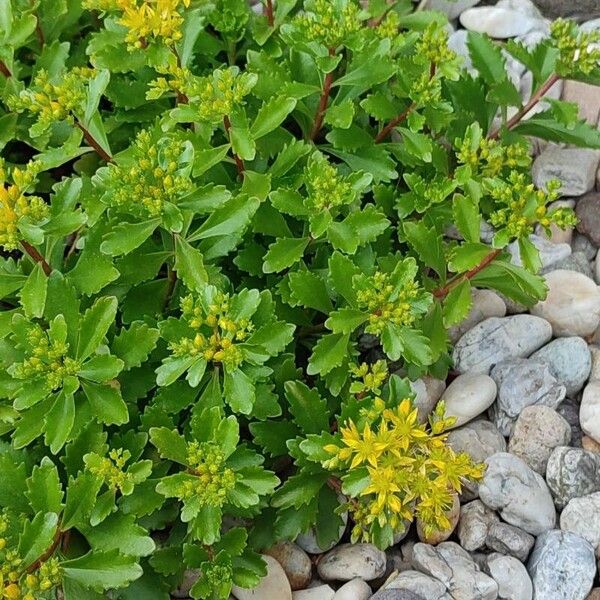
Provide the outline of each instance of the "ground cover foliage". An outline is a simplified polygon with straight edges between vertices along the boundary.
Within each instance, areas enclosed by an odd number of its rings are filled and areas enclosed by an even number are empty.
[[[537,252],[527,236],[538,226],[572,226],[575,216],[567,209],[547,209],[560,192],[555,184],[542,191],[531,184],[528,136],[600,149],[600,134],[578,118],[576,106],[552,99],[533,115],[544,93],[560,78],[599,82],[597,38],[562,20],[553,23],[551,36],[532,49],[510,41],[503,48],[480,34],[468,34],[475,76],[448,47],[446,23],[440,13],[415,11],[411,2],[332,0],[267,0],[259,10],[240,0],[0,0],[0,301],[0,544],[1,596],[11,600],[167,599],[188,568],[200,573],[190,593],[193,598],[227,599],[232,586],[253,587],[266,572],[260,550],[313,528],[321,546],[337,538],[343,512],[350,513],[352,540],[368,540],[385,549],[415,516],[429,532],[447,526],[446,512],[465,478],[480,478],[483,468],[446,447],[444,431],[452,424],[440,404],[426,423],[419,422],[409,381],[426,374],[444,379],[451,368],[447,331],[469,313],[471,287],[494,289],[529,306],[546,295]],[[534,91],[526,106],[504,69],[506,51],[533,72]],[[512,265],[506,246],[517,243],[523,266]],[[494,226],[493,236],[480,238],[483,220]]]

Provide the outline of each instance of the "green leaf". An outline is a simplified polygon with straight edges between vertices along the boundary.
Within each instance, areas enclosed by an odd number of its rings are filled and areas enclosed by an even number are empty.
[[[464,279],[449,292],[444,301],[443,309],[444,321],[445,326],[448,327],[461,323],[468,314],[472,304],[471,290],[471,286],[468,279]]]
[[[187,444],[185,440],[177,431],[169,429],[165,427],[154,427],[149,430],[151,444],[155,446],[163,458],[176,462],[183,465],[187,465]]]
[[[263,272],[268,273],[279,272],[291,266],[301,259],[309,242],[309,238],[280,238],[270,246],[264,258],[263,268]]]
[[[369,319],[369,315],[361,310],[349,308],[343,308],[339,310],[332,312],[324,325],[334,333],[349,334]]]
[[[316,473],[306,472],[302,472],[289,478],[285,482],[275,493],[272,498],[272,506],[283,509],[288,508],[293,508],[298,509],[303,506],[310,503],[328,479],[329,474],[325,472]]]
[[[208,282],[208,275],[204,263],[202,253],[198,250],[190,245],[186,240],[179,236],[175,236],[175,262],[174,269],[179,277],[190,291],[196,291],[202,290]]]
[[[96,419],[100,422],[108,425],[113,424],[123,424],[128,422],[129,418],[128,410],[119,390],[110,384],[100,384],[84,381],[81,384],[85,394],[89,401]]]
[[[22,533],[19,540],[18,552],[19,556],[22,560],[22,567],[26,568],[30,566],[50,548],[58,528],[58,514],[51,512],[38,512],[31,521],[25,521]]]
[[[54,454],[58,453],[68,439],[74,424],[75,418],[75,404],[73,395],[65,393],[63,389],[57,396],[55,401],[52,407],[45,417],[45,442],[50,447],[50,451]]]
[[[442,241],[442,237],[435,227],[428,228],[423,221],[413,222],[405,221],[403,228],[408,241],[425,265],[434,269],[442,279],[446,277],[446,263]]]
[[[116,378],[123,369],[124,365],[122,360],[112,355],[96,355],[86,362],[77,374],[79,377],[100,383]]]
[[[102,484],[102,480],[87,472],[82,472],[75,478],[71,478],[67,487],[65,508],[63,513],[61,526],[63,530],[68,530],[75,526],[81,526],[87,524],[96,500],[99,489]]]
[[[260,200],[250,197],[249,199],[245,194],[241,194],[229,200],[220,207],[214,210],[204,223],[191,235],[187,239],[188,242],[193,242],[198,240],[230,235],[241,233],[248,224],[260,204]]]
[[[84,314],[81,320],[77,349],[77,359],[83,360],[90,356],[98,347],[102,342],[110,327],[113,323],[115,319],[117,310],[118,302],[116,297],[104,297],[96,300],[92,306]]]
[[[117,337],[115,337],[112,345],[112,349],[116,356],[123,361],[125,371],[140,366],[145,362],[152,351],[156,346],[159,336],[159,330],[151,327],[145,323],[140,321],[134,321],[128,329],[123,328]]]
[[[329,430],[329,414],[326,401],[322,399],[316,389],[310,388],[300,381],[289,381],[285,383],[285,394],[289,404],[289,408],[297,425],[300,427],[304,434],[316,434]]]
[[[19,297],[26,316],[30,318],[34,317],[39,318],[43,315],[46,299],[48,282],[48,278],[44,272],[40,263],[37,263],[28,277],[20,291]]]
[[[137,524],[134,515],[127,515],[120,513],[116,513],[109,516],[102,521],[101,525],[84,530],[84,535],[94,550],[104,552],[117,551],[123,555],[136,557],[149,555],[155,550],[155,543],[144,528]]]
[[[104,237],[100,247],[102,253],[112,256],[118,256],[130,253],[144,243],[153,233],[160,223],[160,219],[153,219],[139,223],[121,223],[114,226],[110,232]]]
[[[72,580],[86,587],[99,591],[123,587],[141,576],[143,571],[134,557],[122,555],[115,551],[103,553],[90,551],[84,556],[71,560],[62,562],[61,567],[65,578]]]
[[[520,258],[522,263],[525,268],[533,273],[537,273],[542,267],[542,262],[540,257],[540,253],[528,236],[523,238],[519,238],[518,242]]]
[[[329,276],[336,292],[351,305],[356,304],[356,293],[352,284],[353,277],[360,273],[360,269],[347,257],[338,252],[334,252],[329,259]]]
[[[310,271],[297,271],[289,274],[289,284],[293,299],[298,303],[306,308],[312,308],[326,314],[334,310],[325,284],[322,278]]]
[[[232,124],[229,133],[233,152],[243,160],[253,160],[256,153],[256,144],[246,123]]]
[[[62,513],[63,491],[57,468],[54,464],[48,457],[44,457],[39,466],[34,466],[31,477],[27,481],[27,489],[26,496],[34,512],[41,512]]]
[[[224,393],[225,399],[234,411],[243,414],[250,414],[255,401],[255,388],[254,384],[251,380],[241,369],[236,369],[232,372],[226,372],[224,378]]]
[[[249,427],[254,439],[255,443],[262,447],[268,453],[273,457],[288,455],[287,445],[287,441],[296,437],[300,433],[295,424],[288,421],[266,421],[264,422],[252,422]]]
[[[478,205],[471,196],[464,196],[460,194],[455,194],[452,204],[453,216],[453,221],[461,234],[466,241],[475,243],[479,242],[480,236],[480,230],[481,218]]]
[[[479,72],[486,83],[493,85],[506,79],[505,60],[502,54],[500,46],[495,44],[488,36],[480,33],[469,31],[468,35],[467,44],[473,65]]]
[[[100,100],[109,83],[110,77],[110,72],[105,69],[97,71],[95,76],[89,80],[84,117],[83,121],[85,126],[89,126],[92,117],[98,108]]]
[[[309,360],[307,371],[308,375],[317,375],[315,374],[325,375],[342,364],[348,353],[349,334],[340,334],[331,334],[322,336],[313,348],[313,352]]]
[[[112,259],[94,250],[85,248],[81,254],[75,266],[67,275],[69,280],[77,289],[81,293],[89,295],[96,294],[104,287],[118,278],[120,274],[113,264]]]
[[[283,96],[276,96],[265,102],[258,112],[254,121],[250,129],[250,133],[255,141],[277,128],[296,107],[297,102],[294,98],[290,98]]]
[[[600,132],[596,127],[589,124],[584,121],[581,121],[571,126],[564,125],[555,119],[551,112],[544,112],[520,123],[512,129],[513,132],[529,136],[538,137],[545,140],[570,144],[581,147],[600,149]]]
[[[192,366],[197,359],[192,356],[183,356],[185,357],[171,358],[164,360],[162,365],[156,369],[157,378],[156,381],[158,386],[167,386],[173,383],[185,372]]]

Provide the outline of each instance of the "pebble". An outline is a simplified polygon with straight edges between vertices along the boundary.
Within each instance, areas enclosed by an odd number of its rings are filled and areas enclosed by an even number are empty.
[[[580,273],[564,270],[555,270],[545,275],[548,292],[546,299],[536,304],[531,310],[532,314],[536,315],[545,319],[551,324],[555,337],[578,336],[585,337],[594,333],[600,323],[600,289],[592,279]]]
[[[565,80],[562,99],[567,102],[573,102],[577,104],[579,108],[579,116],[594,126],[597,124],[600,113],[600,100],[596,86],[582,82],[571,80]]]
[[[578,200],[575,211],[579,221],[577,224],[577,230],[589,238],[596,247],[600,246],[600,193],[592,192],[584,196]]]
[[[472,300],[472,304],[468,314],[460,324],[449,329],[448,333],[450,340],[454,343],[469,330],[485,319],[492,317],[502,317],[506,315],[507,308],[506,304],[499,294],[491,290],[482,290],[474,289],[471,294]]]
[[[273,558],[267,555],[262,556],[267,566],[267,575],[261,579],[257,587],[250,589],[242,588],[234,585],[232,589],[233,595],[239,600],[292,600],[292,591],[286,575],[280,564]]]
[[[531,600],[533,596],[533,586],[526,568],[520,561],[511,556],[506,556],[496,553],[492,553],[487,559],[487,571],[493,578],[498,585],[498,600]]]
[[[497,389],[495,381],[489,375],[474,373],[467,373],[458,376],[448,387],[441,397],[441,401],[445,403],[446,416],[456,417],[456,421],[452,428],[460,427],[486,411],[493,403],[496,397]]]
[[[593,279],[594,275],[590,262],[584,252],[573,252],[567,257],[558,261],[548,268],[542,269],[541,273],[544,274],[553,270],[560,270],[575,271]]]
[[[587,597],[586,600],[600,600],[600,588],[594,588],[591,592]]]
[[[532,0],[499,0],[496,4],[497,7],[510,9],[529,17],[536,19],[542,19],[543,17],[541,13]]]
[[[345,532],[348,519],[348,513],[345,512],[341,514],[342,520],[338,533],[338,539],[330,542],[327,547],[321,547],[318,542],[315,529],[311,528],[308,532],[300,534],[296,539],[295,542],[301,549],[310,554],[320,554],[332,549],[337,544],[344,534]]]
[[[499,511],[502,518],[507,522],[533,535],[537,535],[554,527],[557,519],[551,494],[543,478],[518,457],[508,453],[498,453],[487,459],[487,470],[479,487],[480,499],[489,507]]]
[[[596,442],[593,438],[584,435],[581,440],[582,444],[582,448],[591,452],[600,453],[600,443]]]
[[[598,248],[592,244],[592,242],[584,235],[576,231],[573,236],[572,247],[573,252],[584,252],[587,258],[591,260],[595,258],[598,252]]]
[[[600,379],[592,379],[587,385],[584,390],[581,401],[579,415],[580,424],[583,432],[592,438],[597,442],[600,442]]]
[[[475,463],[482,463],[490,456],[498,452],[505,452],[507,447],[505,439],[493,423],[482,419],[478,419],[467,424],[462,427],[449,432],[447,441],[450,447],[457,453],[466,452]],[[463,487],[461,497],[463,501],[473,500],[478,497],[478,482],[465,481]]]
[[[548,268],[552,266],[556,263],[570,256],[572,252],[571,244],[563,243],[555,243],[542,236],[532,234],[528,237],[538,251],[540,256],[540,260],[542,264],[542,268]],[[511,262],[519,266],[522,266],[518,242],[512,242],[507,248],[511,255]]]
[[[493,523],[489,529],[486,541],[487,547],[500,553],[512,556],[523,562],[526,560],[535,542],[535,538],[531,535],[519,528],[509,524],[497,521]]]
[[[547,364],[553,376],[565,386],[567,396],[573,396],[581,390],[590,375],[592,363],[591,353],[587,343],[583,338],[576,336],[559,338],[554,340],[534,353],[530,358]]]
[[[600,545],[600,491],[587,496],[571,499],[562,511],[560,518],[560,526],[562,530],[576,533],[587,540],[596,550]]]
[[[413,551],[413,563],[416,568],[441,581],[450,593],[452,598],[457,598],[463,600],[496,600],[498,592],[498,585],[493,579],[481,571],[479,567],[467,552],[457,544],[453,542],[444,542],[435,547],[420,543],[416,544]]]
[[[596,282],[596,283],[600,283],[600,253],[598,254],[597,254],[595,259],[594,262],[594,278]]]
[[[333,597],[333,600],[368,600],[372,595],[372,591],[370,587],[366,582],[359,578],[355,578],[348,582],[338,589]]]
[[[514,10],[499,7],[476,7],[465,10],[460,16],[460,22],[466,29],[481,33],[486,33],[492,37],[501,39],[514,37],[525,34],[536,27],[537,20],[525,16]]]
[[[430,576],[415,570],[406,570],[391,578],[385,585],[383,590],[405,590],[413,593],[422,595],[428,600],[446,600],[448,597],[445,585],[440,581]]]
[[[533,583],[535,600],[584,600],[591,589],[596,571],[596,565],[593,548],[585,539],[575,533],[553,530],[540,535],[537,540],[528,564],[528,569]]]
[[[335,597],[335,591],[328,585],[321,585],[311,588],[292,592],[292,600],[333,600]]]
[[[524,407],[516,422],[508,447],[509,452],[519,457],[535,471],[544,476],[546,472],[546,466],[552,450],[559,446],[567,446],[571,439],[571,428],[568,422],[550,407],[539,405]]]
[[[429,598],[426,599],[422,596],[407,590],[401,590],[391,589],[389,590],[384,590],[380,591],[370,598],[373,600],[432,600]]]
[[[461,509],[458,494],[454,494],[452,507],[445,514],[450,523],[449,529],[441,530],[437,530],[431,533],[427,534],[423,527],[423,522],[417,518],[416,525],[417,534],[420,541],[433,545],[436,545],[448,539],[454,531],[459,521]]]
[[[491,418],[502,434],[506,436],[510,435],[518,416],[526,406],[537,405],[544,405],[555,409],[565,397],[566,389],[564,385],[560,384],[552,374],[548,366],[538,361],[517,358],[499,363],[491,370],[491,375],[498,387],[498,393],[497,400],[490,412]]]
[[[458,525],[457,533],[461,546],[467,551],[472,552],[484,547],[491,527],[499,521],[495,512],[484,504],[479,500],[475,500],[462,506],[459,524]]]
[[[474,327],[462,336],[454,348],[453,357],[456,370],[461,373],[467,372],[488,374],[492,367],[503,360],[516,357],[527,357],[551,339],[552,335],[552,327],[546,320],[537,316],[523,314],[500,318],[496,317],[488,318]]]
[[[596,345],[590,345],[589,347],[592,361],[592,365],[590,375],[590,381],[597,379],[600,379],[600,346]]]
[[[579,448],[565,447],[555,448],[549,457],[546,474],[546,481],[553,495],[556,506],[560,508],[564,507],[571,499],[588,495],[595,492],[600,491],[600,455]]]
[[[536,227],[536,234],[550,241],[554,244],[567,244],[571,249],[571,244],[574,232],[574,227],[572,226],[562,229],[552,222],[549,227],[549,234],[547,234],[544,228],[539,223]],[[575,207],[575,200],[559,200],[548,204],[548,211],[549,214],[559,208],[566,207],[572,209]],[[528,74],[532,77],[531,72],[528,70]]]
[[[386,569],[386,554],[373,545],[364,543],[356,544],[342,544],[325,554],[318,563],[317,570],[320,577],[326,581],[349,581],[357,577],[369,581],[382,576]]]
[[[482,0],[460,0],[456,1],[450,0],[429,0],[427,6],[427,10],[433,10],[442,12],[447,15],[449,20],[452,20],[456,18],[465,10],[474,6]]]
[[[595,150],[576,148],[563,148],[556,145],[550,145],[535,159],[532,169],[532,175],[535,185],[540,188],[545,188],[547,183],[553,179],[557,179],[562,183],[560,192],[564,196],[581,196],[594,189],[596,173],[600,159],[600,154]]]
[[[310,581],[312,572],[312,563],[306,552],[294,543],[288,541],[284,541],[277,544],[265,552],[277,560],[284,570],[289,581],[292,590],[297,590],[304,589]]]
[[[428,376],[423,377],[410,382],[411,387],[415,395],[413,402],[418,411],[418,419],[421,424],[427,423],[430,415],[438,401],[444,391],[446,386],[444,381]]]

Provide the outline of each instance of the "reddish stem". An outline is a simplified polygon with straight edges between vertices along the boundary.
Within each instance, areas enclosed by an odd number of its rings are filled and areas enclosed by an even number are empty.
[[[51,545],[39,558],[26,569],[25,573],[32,573],[38,569],[45,562],[52,556],[60,544],[62,539],[62,532],[59,525],[58,527]]]
[[[465,273],[457,275],[453,278],[444,286],[433,291],[433,295],[437,298],[443,298],[462,281],[471,279],[480,272],[492,263],[495,259],[502,251],[501,249],[495,249],[483,258],[480,263]]]
[[[23,248],[27,254],[31,257],[33,261],[40,264],[45,274],[48,276],[52,273],[52,269],[46,260],[40,252],[33,246],[26,241],[21,239],[20,243]]]
[[[239,176],[242,180],[244,176],[245,166],[243,160],[234,152],[232,147],[232,152],[233,156],[237,169]],[[225,129],[229,138],[231,144],[231,122],[228,116],[226,114],[223,119]]]
[[[12,73],[4,61],[0,60],[0,73],[6,77],[7,78],[8,78],[12,77]]]
[[[76,121],[75,125],[83,132],[83,136],[88,145],[92,147],[101,158],[107,162],[112,162],[113,160],[112,156],[105,151],[101,146],[93,137],[90,133],[80,122]]]
[[[378,134],[375,139],[375,143],[381,143],[389,134],[393,129],[407,118],[412,111],[416,108],[416,104],[414,102],[396,117],[389,122]]]
[[[311,129],[310,139],[314,141],[322,127],[334,78],[333,71],[327,73],[324,80],[321,95],[315,116],[312,131]],[[335,52],[335,48],[329,48],[329,56],[334,56]]]
[[[507,130],[511,130],[513,128],[538,104],[543,97],[560,78],[557,74],[552,74],[530,99],[512,118],[508,120],[505,126]],[[498,139],[498,138],[502,129],[502,126],[495,131],[488,135],[489,139]]]
[[[274,15],[273,4],[272,0],[266,0],[266,2],[264,6],[264,13],[267,18],[268,25],[271,27],[274,27]]]

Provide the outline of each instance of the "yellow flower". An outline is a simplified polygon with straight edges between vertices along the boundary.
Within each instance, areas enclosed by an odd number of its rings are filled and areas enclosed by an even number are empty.
[[[378,459],[386,448],[386,444],[377,440],[368,424],[366,424],[362,432],[359,431],[354,423],[351,420],[348,427],[341,428],[342,440],[345,445],[351,450],[354,455],[349,468],[354,468],[364,463],[368,463],[376,468]]]

